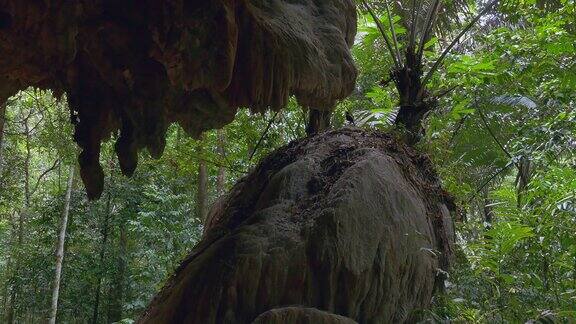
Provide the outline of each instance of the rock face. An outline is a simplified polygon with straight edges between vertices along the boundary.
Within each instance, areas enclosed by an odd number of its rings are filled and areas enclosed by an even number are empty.
[[[343,129],[295,142],[270,155],[249,175],[237,183],[228,195],[210,213],[205,235],[151,304],[141,319],[141,323],[300,323],[394,323],[407,321],[413,318],[415,312],[429,305],[439,273],[449,265],[453,239],[452,224],[447,206],[452,202],[441,188],[428,159],[384,134],[353,129]]]
[[[199,0],[195,1],[177,0],[0,0],[0,104],[17,91],[32,86],[53,90],[58,95],[67,94],[71,108],[71,119],[76,124],[75,139],[83,150],[79,158],[82,178],[90,198],[101,195],[104,175],[98,162],[101,142],[120,130],[116,148],[123,173],[130,175],[136,167],[138,151],[146,147],[154,157],[161,155],[165,142],[165,133],[170,123],[177,122],[192,136],[198,136],[202,131],[220,127],[232,121],[238,107],[249,107],[256,113],[269,109],[278,110],[286,105],[290,94],[294,94],[302,106],[330,110],[336,101],[347,96],[354,88],[356,72],[349,49],[356,33],[356,12],[353,0]]]
[[[357,324],[357,322],[348,318],[318,310],[314,308],[296,307],[285,307],[283,308],[273,309],[262,314],[255,319],[251,324],[331,324]]]

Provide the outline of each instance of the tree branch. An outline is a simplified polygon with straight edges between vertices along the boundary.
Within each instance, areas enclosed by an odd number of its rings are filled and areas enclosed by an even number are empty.
[[[56,159],[53,165],[42,173],[37,180],[35,185],[30,193],[30,197],[31,196],[34,194],[38,187],[43,177],[56,168],[60,162],[60,160],[58,159]]]
[[[511,160],[508,164],[491,176],[488,180],[483,183],[480,187],[471,197],[468,201],[468,204],[476,197],[478,193],[479,193],[497,176],[506,170],[512,165],[515,163],[512,161]]]
[[[279,113],[280,113],[281,109],[274,114],[268,123],[268,124],[258,141],[256,145],[252,151],[249,158],[249,161],[251,161],[254,155],[265,137],[269,130],[272,124]]]
[[[243,174],[247,174],[248,172],[245,170],[241,170],[234,167],[230,165],[226,165],[222,163],[214,161],[214,160],[204,157],[206,156],[193,155],[192,158],[194,158],[198,160],[202,160],[206,162],[216,166],[225,168],[232,171]]]
[[[288,127],[292,134],[294,140],[298,139],[298,135],[296,131],[292,126],[290,122],[288,120],[286,116],[286,114],[281,115],[282,118]]]
[[[482,111],[477,107],[477,110],[482,121],[486,129],[497,144],[500,148],[507,156],[509,158],[513,161],[513,157],[512,156],[506,149],[496,136],[495,134],[489,126],[485,117]]]
[[[448,94],[459,87],[460,87],[460,85],[456,85],[454,86],[449,88],[443,91],[442,91],[436,95],[434,95],[432,96],[436,99],[439,99]]]
[[[460,119],[458,124],[452,135],[448,144],[451,146],[452,146],[457,134],[460,130],[464,124],[469,115],[466,115]]]

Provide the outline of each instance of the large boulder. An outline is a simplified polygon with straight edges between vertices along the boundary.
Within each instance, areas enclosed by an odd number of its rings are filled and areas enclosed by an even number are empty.
[[[356,8],[353,0],[196,0],[0,0],[0,104],[17,91],[32,86],[53,90],[58,95],[67,94],[71,109],[71,118],[76,125],[75,140],[83,150],[79,159],[82,178],[90,197],[98,197],[102,192],[104,175],[99,163],[100,143],[120,130],[116,148],[122,171],[129,176],[136,168],[138,151],[146,147],[153,156],[161,155],[165,144],[165,133],[171,122],[178,122],[191,136],[198,136],[202,131],[220,127],[233,120],[238,107],[249,107],[254,112],[282,109],[292,93],[303,106],[330,110],[336,101],[345,98],[354,88],[356,72],[349,49],[356,33]]]
[[[358,324],[357,322],[349,318],[321,311],[315,308],[297,307],[292,306],[290,307],[284,307],[267,311],[256,318],[251,324],[329,324]]]
[[[307,323],[306,318],[318,318],[317,323],[396,323],[412,319],[416,312],[429,306],[433,293],[449,263],[452,254],[453,232],[449,209],[452,204],[448,195],[442,190],[427,158],[385,134],[354,129],[342,129],[294,142],[267,157],[254,171],[237,183],[231,191],[210,213],[205,235],[150,305],[139,322],[146,323],[265,323],[269,318],[274,323]]]

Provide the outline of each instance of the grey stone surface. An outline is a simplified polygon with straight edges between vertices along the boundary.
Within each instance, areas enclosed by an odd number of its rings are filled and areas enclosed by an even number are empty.
[[[250,323],[261,314],[275,308],[296,305],[343,316],[360,323],[396,323],[411,320],[416,312],[429,306],[436,282],[438,270],[448,265],[451,256],[452,228],[446,204],[450,205],[449,198],[440,187],[427,158],[383,134],[352,129],[343,129],[296,142],[270,155],[249,175],[238,183],[221,203],[210,212],[211,221],[202,240],[151,304],[140,322],[189,323]],[[288,311],[276,318],[289,318],[299,312]]]

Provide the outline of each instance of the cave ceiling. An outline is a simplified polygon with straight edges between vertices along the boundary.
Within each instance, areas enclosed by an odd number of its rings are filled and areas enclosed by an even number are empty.
[[[256,113],[280,109],[286,106],[289,96],[294,95],[302,106],[328,111],[353,90],[357,73],[350,52],[356,31],[356,12],[353,0],[215,0],[192,1],[172,0],[108,1],[0,0],[0,102],[29,86],[52,90],[57,96],[66,95],[75,127],[74,139],[81,148],[79,159],[81,175],[90,198],[98,198],[103,191],[104,173],[99,161],[101,142],[118,133],[115,147],[122,173],[130,175],[135,171],[139,151],[146,148],[154,158],[162,155],[168,126],[177,121],[190,136],[198,136],[204,131],[221,127],[232,121],[238,108],[247,107]]]

